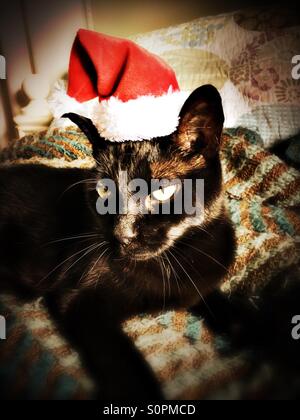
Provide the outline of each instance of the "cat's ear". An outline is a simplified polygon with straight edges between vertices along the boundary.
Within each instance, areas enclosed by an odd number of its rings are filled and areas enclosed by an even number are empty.
[[[80,129],[86,136],[90,142],[92,146],[93,151],[93,155],[96,156],[99,152],[99,151],[103,150],[107,147],[107,143],[104,138],[101,137],[97,129],[93,123],[90,119],[79,115],[75,113],[65,113],[61,118],[69,118],[73,123],[77,125]]]
[[[216,88],[211,85],[205,85],[198,88],[188,97],[181,110],[179,115],[180,119],[178,128],[174,135],[174,140],[183,152],[190,153],[200,153],[209,158],[214,157],[218,152],[220,145],[224,120],[224,116],[221,97]]]

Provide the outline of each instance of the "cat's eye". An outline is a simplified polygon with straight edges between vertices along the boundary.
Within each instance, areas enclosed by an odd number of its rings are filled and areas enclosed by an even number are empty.
[[[108,186],[103,183],[100,181],[98,181],[96,189],[98,194],[102,199],[106,199],[111,195],[111,191],[109,190]]]
[[[177,189],[177,186],[175,185],[168,185],[170,186],[162,187],[159,189],[152,192],[152,195],[155,200],[162,202],[164,202],[170,199],[175,193]]]

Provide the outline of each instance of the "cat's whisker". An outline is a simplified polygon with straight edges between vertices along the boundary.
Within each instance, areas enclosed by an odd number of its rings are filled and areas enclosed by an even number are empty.
[[[92,284],[96,290],[101,279],[101,273],[99,273],[96,279],[92,278],[91,282],[88,283],[88,287],[92,281],[93,284]],[[109,249],[109,245],[103,252],[100,257],[98,262],[99,262],[101,257],[102,259],[104,255]],[[111,254],[111,251],[107,256],[108,259]]]
[[[168,284],[169,299],[171,296],[171,289],[170,276],[170,272],[168,271],[163,258],[162,257],[161,255],[161,261],[164,268]]]
[[[85,257],[85,256],[89,254],[93,251],[97,249],[99,246],[98,244],[94,244],[81,256],[76,260],[64,271],[62,275],[65,276],[69,270]]]
[[[191,248],[205,256],[209,258],[213,261],[218,265],[221,267],[227,272],[229,271],[223,264],[209,254],[205,252],[200,249],[195,247],[184,241],[180,240],[176,241],[180,243],[181,243]]]
[[[109,247],[107,247],[96,259],[96,260],[92,267],[86,272],[82,275],[79,281],[79,284],[81,284],[81,282],[85,276],[89,276],[92,275],[94,269],[98,264],[101,259],[105,254],[108,251]],[[99,245],[97,248],[101,248],[109,243],[106,241],[105,241],[100,244]],[[92,276],[91,279],[91,280],[85,283],[88,285],[91,283],[94,283],[94,280]],[[95,287],[98,283],[99,281],[99,277],[98,280],[96,282]]]
[[[175,269],[171,263],[170,259],[167,254],[169,250],[167,250],[162,254],[164,254],[167,260],[172,271],[176,282],[179,295],[181,294],[181,291],[178,279],[180,280],[180,278],[179,278],[177,273]]]
[[[164,269],[162,262],[162,259],[160,255],[159,259],[160,259],[161,268],[163,277],[164,291],[163,310],[165,310],[166,302],[166,281]]]
[[[196,270],[194,266],[191,262],[187,256],[182,255],[182,252],[180,252],[181,250],[175,245],[174,244],[173,249],[180,257],[184,259],[189,266],[194,272],[196,275],[200,277],[201,281],[206,280],[201,275],[198,270]]]
[[[193,227],[197,228],[195,229],[198,229],[203,232],[210,236],[210,237],[214,239],[214,235],[210,232],[204,228],[202,227],[204,226],[197,225]]]
[[[161,262],[161,257],[159,256],[154,258],[159,262],[159,264],[162,276],[163,284],[163,304],[162,311],[166,310],[165,309],[166,299],[166,287],[164,274]]]
[[[95,288],[96,290],[99,283],[101,278],[101,274],[99,274],[97,279],[95,283]],[[101,256],[102,259],[104,255],[109,249],[109,245],[104,251]],[[108,253],[107,258],[109,258],[111,254],[111,252],[109,252],[109,255]]]
[[[168,282],[169,296],[169,298],[171,294],[170,277],[170,272],[167,271],[167,268],[164,260],[166,260],[165,252],[164,252],[160,255],[161,261],[162,262],[167,278]]]
[[[129,264],[128,268],[130,272],[131,270],[132,265],[133,266],[134,266],[135,269],[136,264],[136,261],[138,261],[134,258],[130,258],[129,263]],[[134,271],[134,268],[133,270],[131,271]]]
[[[137,261],[138,260],[134,259],[132,261],[132,273],[134,273],[135,269],[136,269]]]
[[[62,192],[61,197],[67,192],[74,187],[78,185],[85,184],[91,184],[95,183],[95,185],[97,184],[98,180],[93,178],[88,178],[83,180],[82,180],[72,184]]]
[[[94,246],[95,244],[95,243],[91,245],[90,245],[79,251],[78,251],[70,256],[68,257],[60,263],[53,269],[44,277],[38,282],[38,285],[42,284],[45,280],[59,268],[66,262],[73,258],[77,255],[81,253]]]
[[[201,281],[203,281],[203,277],[201,275],[198,270],[196,270],[194,266],[191,262],[187,257],[188,256],[183,255],[183,254],[179,248],[175,245],[173,245],[172,250],[176,252],[179,257],[185,260],[185,261],[194,272],[195,274],[201,278]]]
[[[45,246],[54,244],[66,241],[74,240],[79,239],[88,239],[98,237],[102,237],[104,236],[97,233],[92,233],[94,234],[83,234],[76,236],[72,236],[50,241],[43,245],[41,246]]]
[[[190,281],[192,285],[193,285],[199,296],[210,313],[214,318],[214,314],[213,313],[207,304],[204,298],[196,284],[188,273],[180,262],[178,258],[173,254],[173,256],[187,277]],[[173,251],[178,253],[174,247]],[[171,254],[173,253],[169,250],[171,253]],[[180,253],[179,256],[181,256]]]
[[[90,275],[93,271],[95,267],[99,262],[102,256],[103,256],[103,252],[96,260],[92,267],[85,271],[80,278],[78,284],[80,285],[83,278],[86,276]],[[109,243],[106,241],[104,241],[100,243],[97,248],[101,248],[107,244]]]

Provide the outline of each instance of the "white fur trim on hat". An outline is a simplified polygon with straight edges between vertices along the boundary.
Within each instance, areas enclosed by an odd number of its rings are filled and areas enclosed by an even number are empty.
[[[147,140],[168,135],[174,132],[178,126],[180,110],[190,93],[188,92],[174,91],[170,88],[166,94],[158,97],[148,95],[124,102],[115,97],[99,102],[98,98],[93,99],[82,103],[67,95],[64,81],[59,81],[55,85],[48,99],[49,106],[54,118],[53,127],[64,127],[72,125],[71,121],[59,118],[65,113],[73,112],[91,119],[94,123],[102,137],[112,141],[121,141],[130,140],[134,141]]]

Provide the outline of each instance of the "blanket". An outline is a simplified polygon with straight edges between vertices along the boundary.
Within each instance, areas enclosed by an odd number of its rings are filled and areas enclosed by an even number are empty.
[[[275,277],[288,270],[297,271],[300,264],[300,173],[256,144],[251,130],[228,130],[224,132],[221,156],[227,207],[236,230],[238,244],[236,260],[220,287],[225,295],[237,294],[248,301],[254,299]],[[183,310],[162,312],[158,316],[141,315],[127,321],[123,327],[152,368],[161,384],[165,397],[169,399],[182,399],[249,398],[276,393],[274,375],[278,377],[278,371],[267,363],[257,364],[254,371],[250,361],[254,351],[251,347],[233,351],[227,336],[221,332],[214,331],[201,316]],[[6,295],[0,297],[0,313],[7,319],[7,339],[0,342],[0,383],[4,385],[1,397],[40,399],[86,399],[93,398],[94,383],[82,366],[78,355],[58,332],[44,305],[42,298],[30,303],[21,302],[16,296]],[[94,164],[89,143],[82,133],[70,128],[63,131],[53,130],[21,139],[0,154],[0,165],[37,163],[58,167],[90,167]]]

